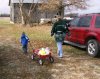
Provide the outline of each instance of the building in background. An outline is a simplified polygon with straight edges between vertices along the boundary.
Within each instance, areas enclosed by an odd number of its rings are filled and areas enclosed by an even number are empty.
[[[9,0],[10,12],[10,21],[14,23],[20,23],[21,21],[20,11],[19,4],[19,0]],[[33,14],[31,18],[32,18],[32,23],[34,23],[41,22],[39,21],[43,18],[48,19],[52,19],[57,13],[57,11],[51,11],[53,12],[49,11],[47,11],[43,12],[45,11],[40,11],[38,8],[38,6],[36,6],[35,11],[33,11],[34,16]],[[25,12],[27,13],[32,3],[35,4],[37,3],[37,0],[34,0],[34,3],[33,0],[24,0],[23,5]],[[64,10],[63,8],[62,15],[63,17],[64,15]],[[41,5],[43,3],[39,2],[38,5]]]

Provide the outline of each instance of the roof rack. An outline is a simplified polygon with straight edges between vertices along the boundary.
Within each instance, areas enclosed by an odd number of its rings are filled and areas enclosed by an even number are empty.
[[[100,13],[89,13],[87,14],[84,15],[93,14],[100,14]]]
[[[96,14],[94,15],[96,15],[100,14],[99,12],[97,13],[89,13],[79,14],[78,16],[90,15]]]

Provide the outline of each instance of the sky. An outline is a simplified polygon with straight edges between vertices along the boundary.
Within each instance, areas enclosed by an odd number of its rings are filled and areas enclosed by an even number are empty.
[[[77,11],[73,10],[65,14],[74,13],[84,14],[93,13],[100,13],[100,0],[87,0],[88,7],[86,8],[88,9],[82,10],[75,10]]]
[[[100,12],[100,0],[90,0],[88,3],[89,6],[87,10],[78,10],[79,13],[91,13],[94,12],[92,13],[96,12]],[[9,0],[0,0],[0,14],[7,13],[9,14],[10,12],[10,7],[8,5]],[[78,11],[73,11],[76,12]]]
[[[88,13],[100,13],[100,0],[91,0],[89,1],[88,2],[88,6],[87,10],[80,10],[79,13],[83,13],[81,14]]]
[[[7,14],[10,13],[10,7],[8,5],[9,0],[0,0],[0,14],[7,13]]]

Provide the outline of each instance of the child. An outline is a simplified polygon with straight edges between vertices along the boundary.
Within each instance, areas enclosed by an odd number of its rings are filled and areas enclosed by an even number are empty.
[[[26,55],[27,52],[27,48],[29,40],[29,39],[26,35],[24,31],[21,36],[21,42],[23,51]]]

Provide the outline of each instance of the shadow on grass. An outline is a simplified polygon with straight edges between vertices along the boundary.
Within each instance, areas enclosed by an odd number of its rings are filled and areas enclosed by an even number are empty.
[[[41,66],[37,64],[38,63],[32,61],[30,57],[27,55],[27,56],[22,53],[21,50],[19,50],[15,48],[14,48],[11,46],[0,46],[0,79],[53,79],[50,71],[49,71],[52,67],[52,65],[47,65]]]
[[[87,54],[86,49],[84,48],[82,48],[75,46],[67,44],[62,45],[64,46],[64,51],[66,51],[68,53],[72,54],[76,56],[77,54],[77,56],[80,55],[81,56],[82,54],[82,56]]]

